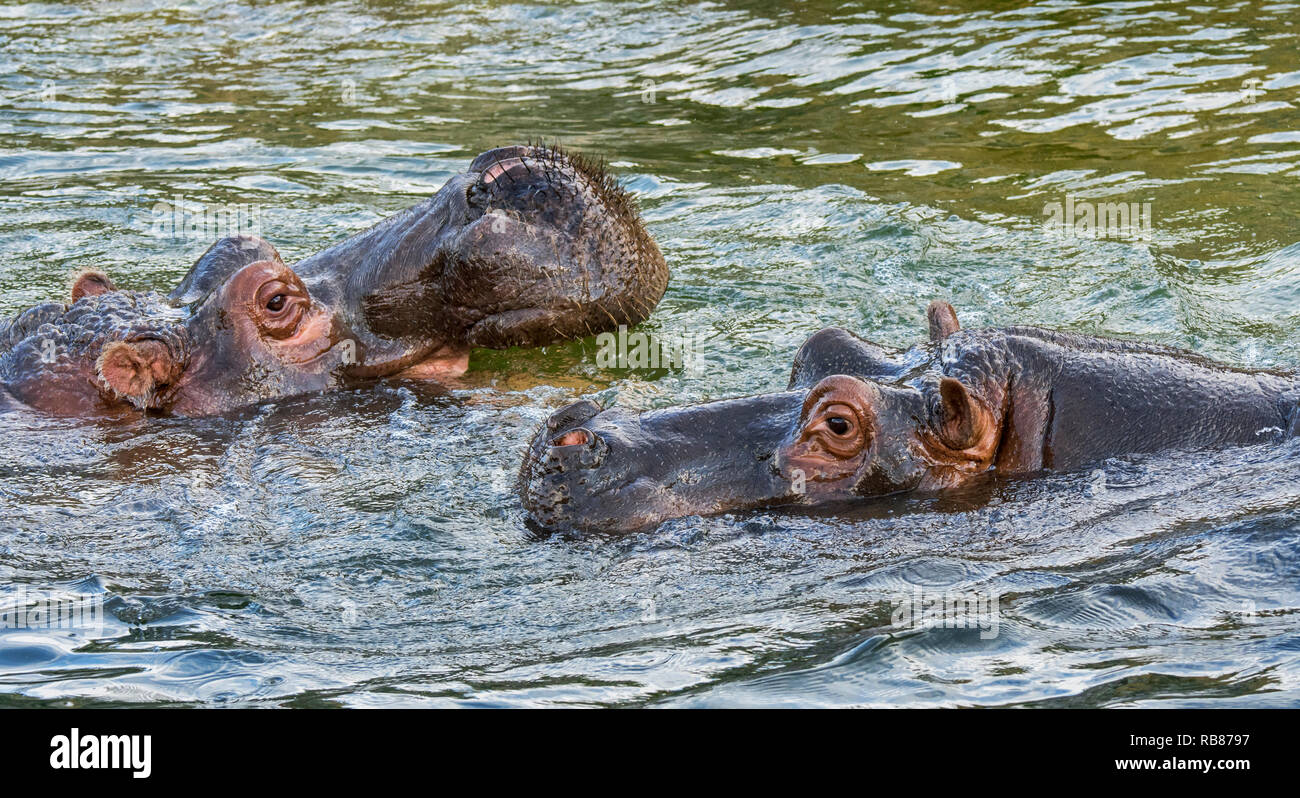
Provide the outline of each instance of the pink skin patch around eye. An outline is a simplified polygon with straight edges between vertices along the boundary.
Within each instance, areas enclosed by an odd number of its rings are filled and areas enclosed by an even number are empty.
[[[522,158],[511,158],[494,163],[487,169],[483,172],[482,181],[485,185],[489,185],[502,175],[524,165]]]

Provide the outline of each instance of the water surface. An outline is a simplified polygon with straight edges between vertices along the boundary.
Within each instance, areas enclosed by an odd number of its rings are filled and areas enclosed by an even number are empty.
[[[223,3],[11,4],[0,15],[0,314],[65,294],[73,270],[100,267],[124,287],[169,289],[222,229],[158,235],[158,203],[249,211],[288,262],[315,252],[428,195],[484,148],[540,138],[604,157],[641,204],[674,276],[646,331],[695,346],[690,369],[634,372],[598,368],[592,339],[542,351],[476,352],[467,380],[449,393],[407,384],[285,402],[209,420],[148,419],[117,426],[12,414],[0,417],[0,608],[35,590],[103,600],[102,629],[0,629],[0,705],[448,706],[463,705],[1295,706],[1300,699],[1300,448],[1289,444],[1111,460],[1083,473],[984,484],[959,497],[891,499],[849,512],[684,518],[627,538],[540,534],[527,523],[512,487],[521,448],[550,411],[580,396],[644,408],[782,388],[798,343],[822,326],[840,325],[892,346],[919,339],[929,299],[951,299],[966,325],[1027,323],[1173,344],[1248,366],[1300,367],[1300,136],[1297,4],[1045,3],[1017,10],[1004,3],[582,3]],[[894,614],[916,594],[998,596],[997,630],[899,627]],[[1150,225],[1095,239],[1045,227],[1045,207],[1065,201],[1149,205]]]

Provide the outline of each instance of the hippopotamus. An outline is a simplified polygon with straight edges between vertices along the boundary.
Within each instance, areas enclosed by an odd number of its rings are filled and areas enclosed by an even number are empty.
[[[1278,440],[1296,434],[1300,378],[1292,373],[1235,368],[1174,348],[1021,326],[962,330],[951,305],[937,301],[928,308],[930,339],[905,351],[890,350],[835,327],[821,330],[800,346],[786,391],[641,413],[579,401],[556,411],[534,437],[520,472],[521,504],[543,528],[620,532],[639,530],[676,517],[763,508],[829,505],[906,492],[941,492],[956,489],[991,471],[1009,476],[1080,469],[1110,457]]]
[[[601,167],[579,156],[540,146],[517,146],[486,151],[427,200],[290,267],[268,242],[247,235],[215,242],[170,294],[118,289],[104,272],[88,271],[76,278],[66,302],[41,303],[0,326],[0,395],[52,414],[73,415],[154,412],[190,416],[214,414],[249,404],[385,378],[442,379],[464,372],[473,347],[540,346],[641,322],[663,296],[668,277],[665,260],[644,227],[632,200]]]

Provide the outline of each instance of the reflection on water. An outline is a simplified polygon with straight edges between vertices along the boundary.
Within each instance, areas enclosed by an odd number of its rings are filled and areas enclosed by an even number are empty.
[[[237,212],[291,259],[305,256],[427,195],[483,148],[539,137],[605,156],[640,201],[674,273],[667,297],[646,329],[664,340],[694,342],[691,368],[640,373],[601,368],[594,339],[541,351],[477,352],[467,381],[450,394],[407,385],[292,402],[201,421],[151,419],[117,427],[12,414],[0,417],[0,610],[12,610],[22,589],[101,601],[102,628],[0,628],[0,705],[95,703],[451,704],[1296,705],[1299,674],[1300,451],[1291,445],[1108,461],[1092,472],[983,484],[970,496],[894,499],[850,511],[682,519],[629,538],[536,535],[512,490],[520,449],[550,411],[580,395],[645,407],[779,388],[802,338],[831,323],[898,346],[921,336],[928,299],[951,298],[968,326],[1023,322],[1174,343],[1244,364],[1296,367],[1300,302],[1297,4],[1057,3],[1004,11],[1001,4],[705,3],[237,5],[202,1],[169,8],[152,2],[0,7],[0,44],[13,67],[0,77],[0,313],[64,294],[70,270],[103,267],[121,286],[169,288]],[[997,631],[893,622],[916,594],[998,597]],[[1148,236],[1122,226],[1046,227],[1049,205],[1150,205]],[[184,224],[159,228],[162,207],[185,209]]]

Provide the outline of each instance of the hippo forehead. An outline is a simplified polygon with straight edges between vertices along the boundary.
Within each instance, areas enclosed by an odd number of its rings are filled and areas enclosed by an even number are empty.
[[[215,242],[195,263],[187,274],[168,296],[167,301],[172,307],[199,303],[212,293],[243,267],[255,262],[271,260],[280,261],[280,255],[271,244],[256,236],[230,236]]]

